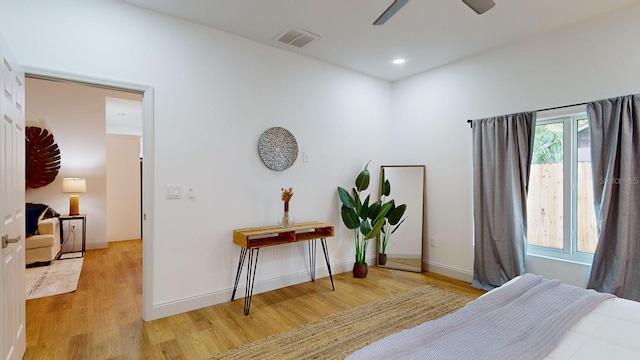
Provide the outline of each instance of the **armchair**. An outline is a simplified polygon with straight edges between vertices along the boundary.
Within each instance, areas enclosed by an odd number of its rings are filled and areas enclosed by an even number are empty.
[[[40,265],[49,265],[56,257],[60,251],[61,247],[60,240],[60,226],[58,217],[53,217],[39,221],[37,227],[38,229],[37,234],[27,237],[25,241],[25,259],[27,265],[38,263]]]

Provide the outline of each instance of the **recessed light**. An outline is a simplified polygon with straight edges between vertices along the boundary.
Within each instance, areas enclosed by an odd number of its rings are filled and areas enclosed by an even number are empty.
[[[406,60],[402,58],[398,58],[393,60],[393,64],[399,65],[405,63]]]

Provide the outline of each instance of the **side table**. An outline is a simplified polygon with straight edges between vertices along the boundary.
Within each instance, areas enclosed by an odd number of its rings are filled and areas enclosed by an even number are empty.
[[[64,244],[64,230],[63,232],[64,227],[63,225],[64,221],[69,221],[78,220],[82,221],[82,245],[81,256],[69,257],[62,258],[63,252],[61,252],[59,259],[62,260],[77,258],[84,257],[86,249],[86,214],[68,215],[62,215],[59,217],[60,227],[60,239]]]

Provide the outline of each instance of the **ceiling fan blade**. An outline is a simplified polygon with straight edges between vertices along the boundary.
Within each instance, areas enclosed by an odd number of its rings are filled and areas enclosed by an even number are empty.
[[[408,3],[409,0],[394,0],[394,1],[378,18],[374,21],[373,25],[382,25],[388,20],[407,3]]]
[[[482,14],[495,6],[495,4],[493,0],[462,0],[463,2],[478,14]]]

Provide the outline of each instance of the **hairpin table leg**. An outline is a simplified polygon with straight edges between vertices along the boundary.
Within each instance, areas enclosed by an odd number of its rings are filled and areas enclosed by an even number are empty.
[[[328,254],[328,250],[326,242],[326,238],[321,238],[321,243],[323,250],[331,281],[332,287],[332,288],[335,292],[335,288],[333,280],[332,273],[330,265],[329,255]]]
[[[241,273],[244,262],[246,255],[247,249],[243,247],[241,249],[238,266],[235,282],[231,298],[231,301],[233,301],[235,297],[236,291],[238,286]]]
[[[249,256],[247,268],[247,278],[245,291],[244,308],[244,315],[248,315],[250,310],[251,301],[255,279],[258,258],[259,252],[259,248],[249,249]],[[255,260],[252,258],[255,252]]]
[[[310,267],[311,281],[315,281],[316,256],[316,241],[317,240],[313,239],[309,241],[308,242],[309,251],[310,263]]]

